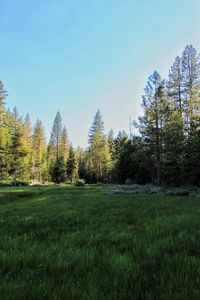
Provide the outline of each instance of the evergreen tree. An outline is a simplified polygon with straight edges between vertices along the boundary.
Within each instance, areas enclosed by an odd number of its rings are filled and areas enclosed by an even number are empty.
[[[152,165],[152,179],[159,183],[161,182],[161,165],[162,159],[161,161],[163,142],[163,129],[165,116],[165,112],[167,109],[167,101],[164,89],[164,84],[160,76],[156,70],[149,78],[149,80],[145,89],[145,94],[143,97],[143,101],[142,105],[144,109],[144,117],[140,119],[140,131],[147,146],[148,154],[151,159]]]
[[[114,143],[113,148],[112,159],[115,161],[119,159],[120,154],[122,151],[124,146],[127,142],[128,140],[128,136],[125,131],[120,131],[115,139],[114,138],[113,145]]]
[[[44,131],[44,127],[42,126],[42,122],[39,120],[37,120],[33,130],[32,145],[33,150],[32,165],[32,178],[39,181],[44,181],[48,178],[47,171],[47,159],[46,140]]]
[[[200,185],[200,87],[196,87],[193,91],[190,103],[190,115],[189,113],[190,124],[186,138],[185,144],[184,171],[184,180],[187,184],[191,184]]]
[[[105,138],[104,133],[104,123],[102,119],[102,117],[99,109],[96,113],[96,114],[94,118],[93,124],[91,126],[89,130],[89,143],[91,146],[94,137],[96,136],[94,135],[99,135],[100,138]]]
[[[178,56],[177,56],[174,63],[171,68],[169,72],[169,78],[167,84],[167,89],[169,96],[173,98],[175,103],[175,106],[180,112],[182,115],[183,107],[183,91],[184,93],[183,84],[183,80],[182,63],[182,59]]]
[[[65,150],[69,150],[67,149],[67,142],[68,144],[67,137],[67,133],[65,127],[63,130],[62,123],[62,119],[60,113],[61,112],[57,112],[53,125],[49,142],[47,150],[47,157],[49,174],[50,174],[52,178],[53,174],[53,170],[56,162],[61,155],[63,157],[64,161],[64,165],[65,165],[68,153],[66,152],[65,154]],[[62,158],[59,162],[59,164],[62,160]]]
[[[78,163],[77,158],[72,146],[70,146],[69,155],[69,157],[67,163],[67,169],[66,167],[67,173],[67,177],[71,184],[72,183],[73,183],[76,178],[78,178]]]
[[[182,114],[180,114],[180,107],[177,111],[176,104],[174,101],[170,101],[168,108],[169,108],[168,112],[165,116],[165,125],[163,131],[163,142],[164,148],[163,146],[162,161],[162,178],[165,183],[174,184],[180,185],[183,180],[183,165],[184,163],[183,158],[184,148],[183,125],[184,127],[183,121]]]
[[[65,182],[66,178],[66,170],[64,162],[64,158],[63,156],[59,156],[57,160],[55,162],[52,172],[52,178],[53,182],[60,184],[60,183]]]
[[[77,147],[76,151],[76,155],[78,163],[78,177],[82,179],[86,179],[87,177],[87,155],[86,150],[85,152],[82,148],[78,147]]]
[[[70,148],[68,139],[68,135],[66,127],[64,125],[63,131],[62,129],[61,140],[61,154],[64,158],[65,163],[67,162],[69,155],[69,148]]]
[[[125,183],[126,179],[131,177],[130,175],[129,177],[130,161],[130,154],[129,149],[130,151],[130,145],[129,140],[127,134],[123,131],[124,132],[119,132],[117,136],[114,141],[112,157],[114,163],[114,167],[112,177],[114,182],[123,183]]]
[[[52,175],[52,171],[56,160],[56,154],[54,142],[52,136],[51,134],[51,136],[48,144],[47,151],[47,158],[48,172],[50,176]]]
[[[29,181],[31,177],[31,168],[32,150],[32,132],[30,119],[28,114],[27,114],[23,123],[23,136],[24,150],[26,154],[25,158],[24,159],[25,168],[26,172],[25,177]]]
[[[57,112],[53,125],[51,134],[51,138],[50,140],[54,147],[55,151],[55,156],[57,160],[58,158],[61,153],[62,136],[63,131],[62,130],[62,119],[60,113],[61,112]]]
[[[184,108],[185,128],[186,134],[189,129],[190,125],[190,120],[192,112],[193,102],[195,99],[196,89],[200,84],[200,56],[192,45],[187,45],[183,52],[182,59],[183,78],[184,98]]]
[[[109,150],[111,157],[112,157],[114,150],[114,133],[113,129],[111,129],[108,134],[108,140]]]
[[[104,134],[104,123],[102,119],[102,117],[99,110],[98,110],[94,118],[93,124],[92,125],[89,131],[89,141],[90,145],[89,150],[89,172],[91,173],[91,177],[95,178],[95,181],[102,181],[106,180],[111,168],[111,157],[110,155],[108,142]]]
[[[23,123],[22,119],[19,116],[18,112],[16,108],[14,108],[12,116],[12,122],[11,129],[12,127],[11,136],[10,148],[11,158],[11,164],[10,173],[13,177],[13,181],[16,186],[17,179],[18,180],[28,181],[30,178],[27,177],[27,169],[28,167],[26,158],[28,154],[26,146],[26,138],[24,134],[24,130]]]
[[[9,115],[5,108],[5,99],[7,95],[7,93],[4,88],[2,81],[0,81],[0,180],[6,178],[8,170],[8,164],[9,146],[10,139],[9,124]]]

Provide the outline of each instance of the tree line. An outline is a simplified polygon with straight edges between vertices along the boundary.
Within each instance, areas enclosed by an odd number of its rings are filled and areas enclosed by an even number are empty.
[[[15,183],[19,181],[29,182],[34,181],[43,182],[52,181],[57,183],[69,181],[73,182],[78,178],[84,179],[89,183],[103,182],[112,183],[125,183],[129,178],[132,182],[143,183],[149,182],[179,185],[184,184],[200,185],[200,56],[192,45],[185,47],[181,57],[177,56],[171,68],[167,79],[162,79],[158,72],[154,71],[147,82],[142,99],[143,116],[139,117],[137,122],[134,121],[132,125],[138,129],[138,134],[130,137],[123,131],[114,136],[113,129],[106,135],[104,131],[104,124],[102,116],[98,109],[88,133],[88,149],[73,148],[69,140],[66,127],[62,125],[62,119],[60,113],[58,112],[53,123],[50,139],[47,143],[43,126],[41,120],[37,120],[32,129],[28,114],[23,120],[15,107],[12,112],[6,108],[5,101],[7,94],[2,82],[0,80],[0,180],[11,180]]]

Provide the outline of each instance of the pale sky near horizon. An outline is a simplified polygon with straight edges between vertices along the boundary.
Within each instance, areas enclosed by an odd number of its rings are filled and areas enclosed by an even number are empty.
[[[56,112],[60,111],[64,125],[66,125],[70,139],[74,145],[87,146],[88,131],[96,111],[100,109],[104,119],[106,132],[112,127],[116,135],[119,130],[128,130],[129,114],[135,120],[142,112],[140,105],[144,87],[148,77],[154,70],[158,70],[162,76],[166,77],[175,57],[180,55],[187,44],[192,44],[200,52],[200,0],[194,0],[109,0],[36,0],[32,1],[18,0],[0,0],[0,35],[1,39],[0,56],[0,78],[3,82],[9,94],[6,106],[12,109],[15,105],[23,116],[29,113],[33,125],[37,118],[41,119],[48,138]]]

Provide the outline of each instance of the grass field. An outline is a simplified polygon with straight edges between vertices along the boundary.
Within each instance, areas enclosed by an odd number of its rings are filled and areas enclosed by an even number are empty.
[[[81,188],[68,186],[67,187],[35,188],[26,188],[0,192],[0,299],[18,299],[22,300],[41,299],[83,299],[87,300],[138,299],[200,299],[200,200],[196,198],[162,196],[158,195],[113,195],[108,192],[109,188],[99,186],[93,187],[89,186]]]

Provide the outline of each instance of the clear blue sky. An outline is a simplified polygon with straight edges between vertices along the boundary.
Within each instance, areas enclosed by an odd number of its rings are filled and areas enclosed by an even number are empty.
[[[176,55],[181,54],[185,45],[191,43],[200,51],[200,0],[36,0],[32,1],[22,0],[0,0],[0,77],[9,93],[6,104],[11,108],[16,105],[22,115],[29,113],[33,124],[38,117],[42,120],[48,137],[56,112],[60,110],[64,124],[68,130],[69,136],[74,145],[86,146],[88,129],[98,108],[100,109],[104,117],[106,132],[112,127],[116,133],[122,129],[128,130],[128,121],[129,113],[134,119],[141,113],[140,102],[147,77],[156,69],[165,77]]]

